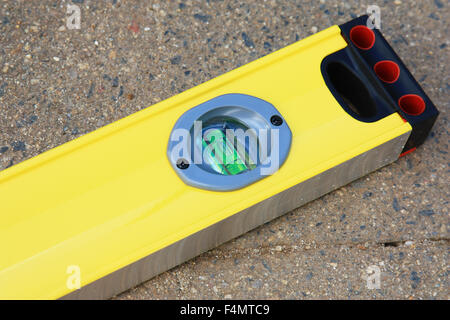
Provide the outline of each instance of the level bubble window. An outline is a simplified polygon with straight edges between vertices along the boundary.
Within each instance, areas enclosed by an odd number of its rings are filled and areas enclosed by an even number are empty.
[[[209,166],[213,171],[223,175],[234,175],[255,169],[258,162],[258,138],[256,133],[244,124],[233,118],[229,117],[213,118],[203,126],[202,133],[196,139],[195,147],[201,150],[205,166]]]
[[[226,94],[212,99],[188,110],[178,119],[172,131],[167,151],[168,158],[177,174],[186,184],[203,189],[222,191],[234,190],[247,186],[276,172],[286,159],[288,155],[291,143],[292,135],[287,122],[274,106],[265,100],[245,94]],[[180,141],[179,137],[183,135],[184,130],[189,131],[189,141],[188,154],[181,154]],[[180,165],[180,159],[182,159],[184,165]]]

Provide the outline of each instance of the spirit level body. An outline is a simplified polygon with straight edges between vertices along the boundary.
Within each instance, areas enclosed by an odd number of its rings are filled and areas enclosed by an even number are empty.
[[[345,112],[328,88],[320,71],[322,59],[347,46],[337,25],[312,36],[214,79],[40,155],[0,172],[0,298],[105,298],[120,292],[267,221],[398,158],[412,127],[396,113],[372,123],[358,121]],[[276,173],[239,190],[224,192],[204,190],[186,185],[176,174],[165,154],[172,126],[184,112],[212,98],[229,93],[245,94],[260,98],[273,104],[288,122],[292,133],[292,145],[286,161]],[[79,266],[82,289],[76,290],[67,287],[67,267]]]

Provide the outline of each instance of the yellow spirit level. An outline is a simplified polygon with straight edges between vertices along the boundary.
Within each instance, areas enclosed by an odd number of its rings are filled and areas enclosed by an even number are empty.
[[[365,27],[367,17],[363,16],[341,26],[334,26],[271,54],[68,143],[0,172],[0,299],[106,298],[130,288],[197,255],[396,160],[401,153],[412,150],[423,141],[437,116],[437,110],[379,32]],[[241,152],[229,144],[218,145],[216,139],[225,139],[223,128],[232,126],[285,128],[278,138],[285,149],[278,170],[266,176],[256,176],[258,159],[251,159],[250,152]],[[170,158],[170,135],[179,124],[190,126],[189,120],[201,119],[206,116],[215,134],[193,143],[200,148],[210,146],[223,149],[236,163],[224,167],[214,151],[209,152],[210,168],[195,164],[189,154],[183,159]],[[70,285],[74,275],[80,281],[81,289]],[[220,97],[234,98],[225,102]]]

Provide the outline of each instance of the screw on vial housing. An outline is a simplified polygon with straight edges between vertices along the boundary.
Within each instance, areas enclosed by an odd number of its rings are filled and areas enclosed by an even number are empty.
[[[178,159],[180,160],[177,160],[176,166],[180,169],[182,169],[183,170],[188,168],[189,166],[189,164],[187,160],[182,158]]]
[[[276,115],[272,116],[270,120],[273,125],[276,126],[280,126],[283,122],[282,118],[280,116]]]

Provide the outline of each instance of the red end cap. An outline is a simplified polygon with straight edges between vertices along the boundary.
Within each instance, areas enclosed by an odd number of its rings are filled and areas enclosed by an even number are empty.
[[[384,60],[376,63],[374,67],[374,70],[380,80],[387,83],[393,83],[397,81],[400,75],[400,69],[397,63],[394,62],[389,60]]]
[[[354,45],[360,49],[364,50],[368,50],[372,48],[375,42],[375,35],[373,31],[367,27],[365,26],[360,25],[353,27],[350,31],[350,38]]]
[[[420,96],[413,94],[408,94],[403,96],[398,100],[398,104],[401,109],[406,113],[410,115],[417,116],[423,113],[426,107],[425,102]]]

